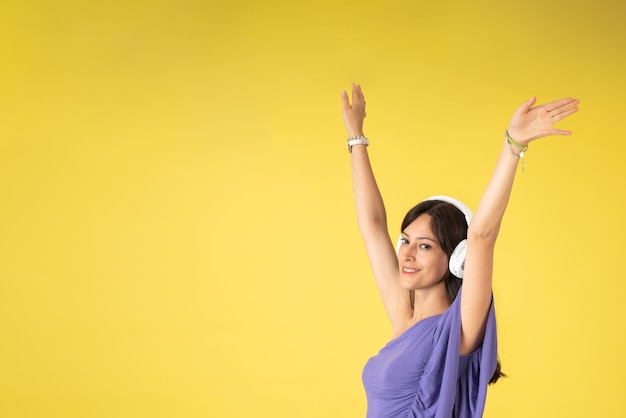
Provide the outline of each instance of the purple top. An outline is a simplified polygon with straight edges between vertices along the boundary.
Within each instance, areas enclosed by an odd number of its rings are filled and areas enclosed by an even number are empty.
[[[484,339],[479,348],[469,355],[463,356],[459,355],[461,322],[460,317],[460,290],[453,303],[444,313],[426,318],[415,324],[397,338],[392,340],[367,362],[363,371],[363,381],[368,403],[367,418],[395,418],[406,417],[469,418],[482,417],[485,404],[488,383],[495,371],[497,360],[497,342],[494,306],[491,302]]]

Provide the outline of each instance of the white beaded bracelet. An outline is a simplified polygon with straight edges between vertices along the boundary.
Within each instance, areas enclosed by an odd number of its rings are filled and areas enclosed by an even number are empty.
[[[357,145],[364,145],[366,148],[369,144],[369,142],[366,137],[361,135],[362,136],[353,137],[349,137],[347,140],[348,151],[351,153],[352,151],[352,146]]]

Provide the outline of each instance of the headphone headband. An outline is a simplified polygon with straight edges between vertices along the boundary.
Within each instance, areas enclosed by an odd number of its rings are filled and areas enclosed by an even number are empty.
[[[423,201],[439,200],[449,203],[453,205],[462,212],[465,217],[468,227],[473,216],[472,212],[466,204],[459,200],[448,196],[440,195],[435,196],[431,196]]]

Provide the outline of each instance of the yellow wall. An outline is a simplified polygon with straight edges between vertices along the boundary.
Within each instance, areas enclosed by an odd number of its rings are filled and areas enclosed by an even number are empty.
[[[0,11],[0,417],[364,417],[366,403],[359,378],[363,364],[390,336],[355,224],[339,92],[355,80],[363,85],[369,106],[366,127],[373,162],[386,200],[393,235],[406,209],[428,194],[454,194],[475,208],[496,157],[512,110],[533,94],[543,101],[570,95],[582,99],[581,112],[562,125],[575,131],[572,137],[550,138],[532,145],[526,157],[526,173],[518,176],[497,252],[495,287],[502,363],[508,377],[489,391],[486,417],[623,416],[625,362],[623,237],[626,233],[624,193],[626,149],[623,131],[626,61],[625,5],[617,1],[528,0],[523,2],[345,1],[144,0],[90,1],[3,0]]]

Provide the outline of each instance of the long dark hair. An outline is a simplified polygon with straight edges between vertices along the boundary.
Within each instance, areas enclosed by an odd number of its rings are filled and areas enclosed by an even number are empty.
[[[431,228],[443,251],[450,257],[458,243],[467,238],[467,232],[468,226],[464,214],[456,207],[453,204],[439,200],[427,200],[418,204],[408,211],[401,225],[401,231],[403,231],[416,219],[423,214],[427,214],[431,216]],[[457,278],[448,270],[444,279],[448,297],[451,304],[454,301],[462,285],[462,279]],[[489,382],[491,384],[495,383],[500,377],[506,376],[501,370],[500,360],[498,359],[495,372]]]

